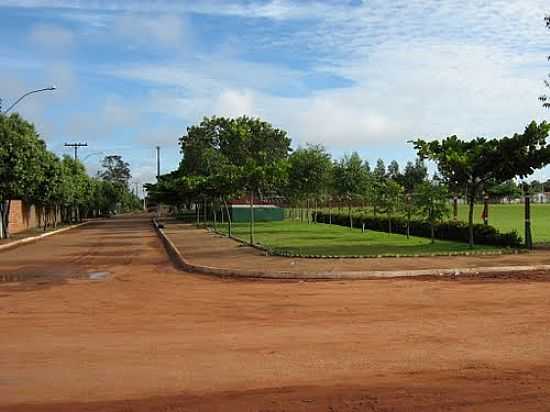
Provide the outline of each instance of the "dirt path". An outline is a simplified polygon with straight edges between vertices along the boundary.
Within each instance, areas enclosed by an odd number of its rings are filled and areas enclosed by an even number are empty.
[[[173,270],[146,218],[136,217],[98,223],[0,254],[0,272],[40,277],[29,282],[0,284],[0,411],[307,411],[464,410],[488,411],[549,410],[550,390],[550,282],[527,280],[447,280],[435,281],[403,280],[312,282],[232,281],[189,275]],[[89,280],[86,274],[100,271],[111,272],[105,279]],[[86,277],[68,280],[63,276],[77,273]]]

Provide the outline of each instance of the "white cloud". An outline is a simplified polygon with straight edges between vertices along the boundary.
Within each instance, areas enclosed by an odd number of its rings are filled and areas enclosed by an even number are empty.
[[[213,106],[214,110],[214,114],[231,117],[238,117],[243,115],[254,116],[257,112],[257,103],[252,92],[248,90],[238,91],[240,90],[224,90],[217,98]]]
[[[438,1],[428,0],[369,0],[356,7],[340,1],[302,1],[278,0],[174,2],[161,0],[155,2],[50,0],[0,0],[0,5],[19,7],[58,7],[61,18],[71,18],[85,24],[87,19],[105,36],[114,35],[117,48],[122,37],[127,47],[147,47],[151,50],[169,49],[170,55],[159,61],[140,62],[123,59],[114,66],[93,66],[94,74],[124,79],[148,90],[146,97],[138,99],[109,97],[100,109],[72,116],[64,129],[87,136],[111,136],[113,131],[135,124],[136,144],[175,143],[186,126],[208,115],[257,115],[288,131],[296,143],[319,142],[340,151],[365,150],[388,152],[403,150],[408,139],[419,137],[440,137],[456,133],[468,138],[479,135],[500,136],[521,130],[528,121],[545,116],[536,100],[547,68],[544,57],[549,37],[542,20],[548,0],[509,1],[505,0]],[[228,46],[189,47],[188,53],[172,53],[171,48],[180,47],[193,38],[188,13],[208,14],[210,24],[221,16],[240,18],[238,30],[224,25],[219,29],[230,30]],[[56,26],[38,25],[33,31],[34,42],[74,45],[72,34]],[[337,88],[329,81],[321,86],[323,75],[347,79],[350,86]],[[171,125],[164,127],[146,117],[147,112],[170,119]],[[70,84],[70,73],[64,76],[62,68],[56,71]],[[319,82],[311,87],[310,79]]]
[[[70,49],[74,46],[74,36],[72,32],[62,27],[48,24],[38,24],[33,26],[29,35],[31,43],[32,43],[40,48],[44,48],[50,51],[64,52]]]
[[[158,15],[153,17],[149,16],[133,14],[124,14],[116,19],[113,23],[115,32],[122,37],[128,42],[142,46],[148,46],[153,48],[162,47],[176,47],[188,44],[190,40],[191,32],[187,26],[190,22],[184,20],[181,16],[175,15]]]
[[[119,70],[118,75],[130,74],[131,78],[144,80],[162,86],[151,94],[151,106],[144,108],[180,117],[190,124],[213,114],[233,116],[244,114],[260,116],[280,127],[287,129],[297,142],[323,143],[329,147],[348,150],[362,150],[373,147],[406,146],[406,141],[416,137],[440,137],[455,133],[468,137],[481,135],[498,136],[520,131],[528,121],[543,116],[537,100],[539,85],[536,73],[532,68],[517,72],[518,61],[507,61],[506,53],[493,48],[452,43],[426,44],[410,47],[384,43],[372,52],[368,59],[350,61],[340,67],[331,67],[334,72],[352,79],[355,83],[350,87],[317,91],[309,95],[292,97],[280,97],[260,87],[246,87],[245,79],[254,77],[252,84],[265,84],[271,81],[275,67],[241,65],[238,79],[226,76],[219,69],[224,63],[201,67],[195,72],[165,65]],[[303,73],[288,71],[283,77],[288,76],[289,82],[302,83]],[[166,91],[165,86],[182,87],[184,92]],[[530,61],[525,56],[521,62],[529,67]]]

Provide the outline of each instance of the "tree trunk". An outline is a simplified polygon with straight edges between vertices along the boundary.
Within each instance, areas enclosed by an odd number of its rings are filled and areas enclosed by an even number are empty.
[[[318,216],[318,202],[316,198],[314,205],[315,210],[314,215],[314,223],[317,223],[318,218],[317,214]]]
[[[228,236],[231,237],[232,235],[232,223],[231,216],[227,203],[224,198],[223,202],[227,214],[228,232]]]
[[[2,218],[3,220],[3,224],[4,238],[9,240],[10,236],[9,223],[9,219],[11,204],[11,200],[4,201],[2,213],[3,212]]]
[[[468,215],[469,237],[469,244],[470,248],[474,248],[474,229],[473,227],[474,223],[473,224],[474,209],[475,197],[472,192],[469,196],[469,211]]]
[[[307,223],[309,224],[311,223],[310,218],[310,203],[309,198],[307,198],[306,203],[306,209]]]
[[[213,202],[212,204],[213,222],[214,230],[217,230],[217,211],[215,206]]]
[[[350,203],[348,205],[348,213],[349,217],[350,229],[351,231],[353,228],[353,222],[352,213],[352,209],[351,200]]]
[[[53,223],[53,227],[55,230],[57,226],[58,210],[58,206],[56,203],[54,206],[54,216]]]
[[[4,239],[4,202],[2,201],[0,201],[0,239]]]
[[[47,217],[47,211],[46,206],[43,206],[43,231],[46,232],[47,230],[47,222],[48,224]]]
[[[527,188],[525,188],[524,204],[525,208],[525,247],[528,249],[532,249],[533,246],[532,243],[531,224],[530,219],[531,212],[530,214],[530,196]]]
[[[456,222],[458,219],[458,198],[459,197],[455,196],[453,198],[453,218]]]
[[[249,226],[250,230],[250,244],[254,244],[255,243],[254,234],[254,193],[255,192],[251,191],[250,196],[250,222]]]
[[[484,196],[484,201],[483,220],[485,225],[488,225],[489,223],[489,204],[488,200],[489,200],[487,195]]]
[[[407,212],[407,221],[406,236],[408,240],[410,237],[410,227],[411,213],[410,208]]]
[[[431,238],[431,242],[432,244],[435,243],[435,237],[434,224],[432,220],[430,223]]]
[[[331,203],[329,200],[328,210],[329,208],[329,223],[331,226],[332,222],[332,214]]]
[[[196,202],[195,204],[196,212],[196,225],[197,227],[200,226],[200,202]]]

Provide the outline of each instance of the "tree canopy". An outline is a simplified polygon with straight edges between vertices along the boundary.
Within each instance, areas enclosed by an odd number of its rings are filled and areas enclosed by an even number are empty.
[[[460,139],[455,135],[439,140],[429,142],[419,139],[413,142],[415,148],[422,159],[427,158],[436,162],[440,173],[448,185],[455,187],[463,187],[470,206],[469,210],[470,244],[473,245],[473,211],[474,203],[478,194],[490,184],[498,184],[517,177],[524,178],[530,175],[550,162],[550,146],[546,141],[550,129],[550,125],[545,122],[539,124],[533,122],[526,127],[524,133],[498,139],[476,138],[468,141]]]

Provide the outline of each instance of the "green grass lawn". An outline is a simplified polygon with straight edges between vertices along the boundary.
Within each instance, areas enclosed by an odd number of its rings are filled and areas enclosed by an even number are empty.
[[[523,204],[504,204],[492,205],[489,205],[489,224],[493,226],[502,232],[509,232],[516,230],[520,236],[524,239],[524,208]],[[546,243],[550,242],[550,204],[531,204],[531,213],[532,235],[534,243]],[[474,216],[475,223],[483,223],[481,216],[483,208],[482,204],[475,205]],[[465,205],[459,205],[459,218],[465,222],[468,218],[468,207]]]
[[[351,256],[361,255],[365,256],[378,255],[419,255],[442,254],[450,252],[465,252],[470,251],[467,244],[462,243],[438,240],[432,245],[430,239],[415,237],[408,239],[403,235],[371,231],[364,233],[359,229],[351,230],[342,226],[321,224],[306,224],[285,221],[281,222],[257,223],[255,227],[256,242],[271,249],[288,252],[292,254],[309,255]],[[247,223],[233,224],[233,235],[248,241],[249,227]],[[474,250],[497,250],[494,246],[476,246]],[[227,226],[218,226],[219,230],[226,232]]]
[[[495,227],[501,232],[510,232],[514,230],[524,239],[524,208],[523,204],[489,204],[489,224]],[[531,220],[533,241],[536,243],[550,243],[550,204],[531,204]],[[483,223],[481,216],[483,208],[483,204],[476,204],[474,212],[474,223]],[[459,207],[459,218],[465,222],[468,220],[468,206],[460,204]],[[347,209],[343,208],[341,213],[347,213]],[[372,213],[372,209],[367,208],[368,213]],[[360,212],[363,209],[354,209],[354,211]],[[337,208],[333,208],[333,213],[337,212]],[[328,209],[323,209],[324,213],[328,213]]]

